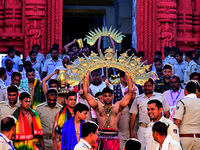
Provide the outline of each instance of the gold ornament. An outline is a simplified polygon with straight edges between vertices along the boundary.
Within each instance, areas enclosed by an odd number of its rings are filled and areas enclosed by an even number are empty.
[[[150,70],[149,69],[151,65],[145,65],[145,62],[141,63],[141,58],[131,55],[133,56],[128,57],[127,53],[123,53],[117,60],[117,52],[113,53],[113,49],[109,48],[104,52],[106,52],[105,56],[103,55],[101,51],[100,50],[100,55],[99,57],[97,53],[92,52],[90,56],[88,57],[83,54],[85,56],[82,58],[78,58],[79,63],[77,64],[73,62],[72,61],[73,65],[68,65],[67,67],[71,72],[77,74],[75,75],[69,74],[66,72],[61,73],[59,76],[60,77],[64,75],[65,76],[64,78],[66,83],[70,84],[70,86],[75,86],[77,85],[83,80],[87,73],[87,71],[92,71],[99,68],[106,67],[110,68],[109,67],[118,69],[128,73],[129,75],[132,79],[134,83],[142,85],[147,81],[152,74],[154,74],[156,78],[158,78],[156,73],[154,72],[150,72],[146,74],[146,70]]]
[[[102,36],[109,36],[118,43],[122,43],[120,42],[124,39],[122,38],[126,36],[120,33],[122,32],[116,31],[116,29],[112,30],[112,27],[110,27],[108,31],[107,27],[103,28],[105,27],[102,27],[102,32],[99,28],[95,29],[93,30],[95,31],[89,31],[88,34],[90,35],[86,35],[86,38],[84,38],[84,41],[87,40],[87,44],[91,45],[90,46],[94,45],[101,35]]]

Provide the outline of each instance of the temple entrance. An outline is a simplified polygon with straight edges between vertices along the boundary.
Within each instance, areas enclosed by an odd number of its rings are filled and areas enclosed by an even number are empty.
[[[78,12],[77,14],[77,10],[65,10],[64,8],[63,21],[63,45],[64,45],[69,42],[73,41],[73,39],[77,39],[80,38],[84,39],[86,34],[91,30],[93,30],[98,27],[100,28],[103,26],[104,22],[104,15],[103,13],[95,15],[96,11],[97,10],[92,10],[85,12],[87,10],[78,10]],[[86,44],[84,41],[84,45]]]

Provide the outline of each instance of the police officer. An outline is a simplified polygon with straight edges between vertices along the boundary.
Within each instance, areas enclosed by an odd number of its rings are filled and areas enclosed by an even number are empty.
[[[0,141],[0,150],[15,150],[13,146],[13,142],[10,140],[15,136],[16,130],[16,126],[15,121],[13,117],[6,117],[2,119],[1,122],[1,126]]]
[[[179,138],[178,127],[169,119],[165,118],[162,114],[163,108],[162,104],[159,100],[155,99],[156,100],[150,100],[147,104],[147,111],[149,117],[152,122],[148,125],[147,131],[145,136],[146,150],[155,150],[157,147],[159,143],[154,140],[152,134],[152,127],[156,121],[160,121],[165,123],[168,127],[168,133],[175,141],[179,142],[180,139]]]
[[[141,149],[144,149],[145,143],[145,134],[147,127],[147,126],[150,122],[150,120],[147,114],[147,102],[153,99],[157,99],[162,102],[163,106],[163,110],[165,114],[166,117],[168,118],[170,114],[169,112],[170,108],[163,94],[157,93],[153,91],[154,87],[154,81],[150,78],[144,85],[144,94],[142,94],[136,97],[134,100],[130,110],[131,115],[130,124],[130,136],[131,138],[135,138],[133,131],[136,119],[137,114],[139,118],[139,128],[137,132],[138,137],[137,137],[140,142],[141,142]]]
[[[163,68],[163,76],[158,79],[160,80],[156,80],[155,83],[155,87],[154,91],[159,93],[163,93],[165,91],[169,90],[171,88],[170,83],[170,78],[173,72],[172,70],[172,66],[169,64],[165,64]]]
[[[188,80],[189,82],[189,76],[194,72],[198,72],[199,71],[198,66],[193,60],[192,52],[191,51],[187,51],[185,54],[185,61],[189,62],[187,63],[189,64],[185,67],[184,74],[184,82],[185,84]]]
[[[185,87],[185,89],[184,91],[186,96],[185,97],[178,101],[175,114],[174,116],[175,122],[179,128],[180,135],[180,139],[184,150],[195,150],[200,148],[200,104],[200,99],[197,98],[195,92],[196,94],[196,83],[193,81],[188,81]]]
[[[52,88],[51,88],[47,91],[46,96],[47,101],[40,104],[36,107],[35,111],[39,114],[41,121],[42,127],[44,134],[43,136],[44,140],[44,145],[46,150],[53,150],[53,144],[52,135],[52,130],[53,126],[54,118],[55,117],[57,113],[62,107],[63,106],[58,103],[57,102],[57,90]]]

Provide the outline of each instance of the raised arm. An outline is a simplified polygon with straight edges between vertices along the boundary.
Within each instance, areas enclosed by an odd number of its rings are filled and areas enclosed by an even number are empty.
[[[44,93],[45,95],[48,89],[46,82],[54,75],[58,73],[59,70],[55,70],[53,73],[45,77],[42,81],[42,89]]]
[[[73,41],[69,43],[64,46],[65,52],[67,55],[68,49],[72,44],[76,43],[76,40],[78,39],[74,39]]]
[[[137,93],[135,92],[137,89],[134,85],[134,89],[133,87],[133,83],[132,80],[128,74],[127,72],[126,74],[128,81],[128,95],[127,93],[121,101],[119,101],[120,105],[121,110],[122,109],[126,107],[130,101],[133,95],[133,91],[135,95]]]
[[[100,36],[98,41],[98,45],[97,50],[98,48],[98,53],[100,56],[100,49],[101,51],[100,45],[101,47],[101,42],[102,36]]]
[[[111,42],[113,51],[115,54],[115,45],[113,39],[109,36],[108,36]]]
[[[89,79],[90,73],[88,72],[84,80],[83,84],[83,88],[84,96],[88,102],[91,107],[95,110],[97,108],[98,104],[98,103],[95,99],[95,98],[90,95],[89,92]]]

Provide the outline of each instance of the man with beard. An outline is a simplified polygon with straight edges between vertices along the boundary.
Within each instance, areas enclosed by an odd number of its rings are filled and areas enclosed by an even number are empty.
[[[181,90],[180,84],[180,80],[179,76],[175,75],[172,75],[172,78],[171,76],[170,81],[171,89],[164,92],[163,94],[165,97],[170,107],[170,120],[174,121],[173,120],[173,118],[176,108],[176,104],[178,101],[179,100],[185,96],[184,94],[184,90],[182,88]]]
[[[90,86],[89,86],[92,92],[93,96],[98,92],[100,92],[107,86],[109,86],[112,90],[113,88],[113,86],[109,84],[109,82],[107,81],[103,82],[101,76],[101,69],[97,69],[91,72],[91,82]]]
[[[51,58],[46,60],[44,64],[43,70],[42,79],[48,75],[52,74],[57,66],[62,66],[62,61],[59,57],[58,59],[58,53],[59,55],[58,49],[54,48],[52,48],[51,51]]]
[[[160,80],[156,80],[155,83],[155,87],[154,91],[159,93],[163,93],[165,91],[169,90],[171,88],[170,85],[170,78],[173,72],[172,70],[172,66],[169,64],[165,64],[163,68],[163,76],[158,79]]]
[[[130,136],[131,138],[135,138],[136,137],[133,131],[136,119],[137,114],[138,115],[139,123],[139,128],[137,132],[138,139],[141,143],[142,145],[142,149],[144,149],[145,143],[145,134],[147,127],[147,126],[150,122],[150,120],[147,114],[147,102],[153,99],[157,99],[162,102],[163,106],[163,110],[165,114],[166,117],[169,118],[170,114],[169,112],[170,108],[163,94],[157,93],[153,91],[154,87],[154,83],[153,79],[150,78],[144,85],[144,93],[136,97],[134,100],[130,110],[131,115],[130,124]]]
[[[105,87],[102,92],[103,93],[103,97],[104,105],[100,102],[95,100],[95,98],[89,94],[89,78],[90,74],[88,72],[84,80],[83,87],[84,95],[86,99],[92,108],[95,110],[97,118],[98,123],[100,128],[99,130],[100,136],[99,135],[101,146],[99,147],[105,150],[115,150],[119,149],[119,140],[117,135],[118,133],[118,126],[119,118],[121,114],[123,109],[127,106],[132,97],[133,93],[133,90],[136,90],[136,88],[133,89],[133,83],[129,75],[127,74],[126,74],[128,81],[128,94],[126,94],[122,100],[115,103],[115,105],[111,104],[114,97],[113,92],[113,90],[108,87]]]
[[[148,115],[151,121],[152,122],[148,124],[148,127],[145,136],[145,140],[146,150],[155,150],[157,147],[159,143],[155,141],[154,140],[152,134],[152,127],[156,121],[160,121],[165,123],[168,127],[168,133],[172,138],[174,140],[178,142],[180,142],[179,134],[178,131],[178,127],[170,120],[166,118],[162,115],[163,107],[162,103],[159,100],[155,99],[156,100],[151,100],[147,103],[147,107]]]
[[[44,142],[45,150],[53,150],[52,132],[53,125],[54,119],[54,118],[57,113],[63,107],[57,101],[58,94],[56,89],[51,88],[51,89],[48,90],[46,94],[46,99],[47,101],[40,104],[36,107],[35,111],[38,113],[41,120],[42,128],[44,133],[43,138],[44,138]]]
[[[26,73],[27,79],[23,80],[21,80],[20,87],[24,89],[27,92],[31,94],[32,103],[32,107],[35,111],[36,106],[42,102],[42,100],[41,95],[42,97],[41,88],[40,81],[37,79],[35,79],[35,70],[32,68],[30,68],[26,70]]]

